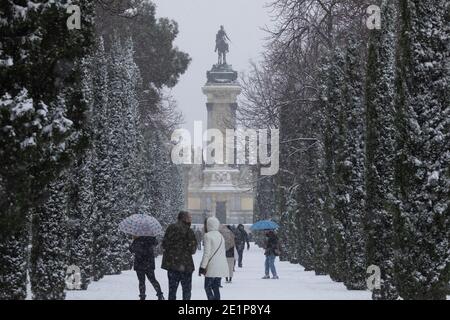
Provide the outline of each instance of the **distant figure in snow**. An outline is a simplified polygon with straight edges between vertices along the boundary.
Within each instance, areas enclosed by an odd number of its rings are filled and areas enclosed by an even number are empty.
[[[145,277],[147,276],[148,279],[153,286],[157,294],[158,300],[164,300],[164,296],[159,283],[156,279],[154,271],[155,269],[155,263],[154,248],[158,243],[155,237],[145,236],[140,237],[133,237],[134,239],[129,249],[134,255],[134,269],[137,275],[139,283],[140,300],[145,300],[146,294]]]
[[[275,262],[276,256],[280,256],[280,250],[279,241],[277,236],[273,230],[269,230],[265,232],[267,238],[264,245],[266,258],[265,261],[265,275],[262,279],[270,279],[270,275],[269,271],[271,271],[273,276],[272,279],[279,279],[276,270],[275,266]]]
[[[203,233],[202,232],[200,228],[196,228],[195,230],[195,234],[197,242],[197,246],[198,250],[201,250],[202,246]]]
[[[242,268],[243,253],[245,246],[246,242],[247,244],[247,249],[248,251],[250,247],[248,235],[244,228],[245,227],[241,224],[240,223],[235,231],[235,241],[236,249],[238,253],[238,267]]]
[[[208,300],[220,300],[220,281],[222,277],[226,277],[229,275],[229,271],[225,251],[225,239],[219,231],[220,223],[218,219],[214,217],[210,217],[205,222],[204,248],[202,261],[201,262],[199,272],[199,276],[204,275],[205,277],[205,281],[204,286]]]
[[[168,300],[176,300],[176,294],[179,284],[181,283],[183,294],[183,300],[191,300],[192,280],[192,274],[195,269],[192,256],[197,252],[197,241],[194,231],[190,228],[192,221],[192,217],[190,213],[185,211],[180,211],[178,215],[178,221],[168,227],[164,236],[162,244],[163,251],[162,268],[168,271],[169,291]]]

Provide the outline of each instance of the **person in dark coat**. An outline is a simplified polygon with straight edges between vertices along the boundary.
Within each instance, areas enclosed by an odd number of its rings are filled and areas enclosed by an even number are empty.
[[[135,237],[129,249],[134,255],[134,269],[136,272],[139,282],[140,300],[145,300],[146,296],[146,292],[145,279],[146,276],[154,288],[157,294],[158,300],[164,300],[164,296],[159,283],[156,279],[154,271],[155,269],[155,263],[154,248],[158,243],[155,237],[144,236],[146,237]]]
[[[235,231],[235,241],[236,249],[238,253],[238,267],[242,268],[243,253],[245,246],[246,242],[247,244],[247,249],[248,251],[250,247],[248,235],[244,228],[245,227],[241,224],[240,223]]]
[[[167,270],[168,274],[169,288],[168,300],[176,300],[176,294],[179,284],[181,283],[183,294],[183,300],[191,300],[192,280],[192,274],[195,269],[192,256],[197,252],[197,240],[194,232],[190,227],[192,220],[191,214],[185,211],[180,211],[177,222],[170,225],[167,229],[162,242],[163,253],[162,264],[161,268]]]
[[[266,258],[265,261],[265,275],[262,279],[270,279],[270,275],[269,271],[273,272],[272,273],[272,279],[279,279],[276,270],[275,266],[275,262],[276,256],[279,256],[280,252],[279,240],[277,236],[274,231],[270,230],[265,233],[267,238],[264,245]]]

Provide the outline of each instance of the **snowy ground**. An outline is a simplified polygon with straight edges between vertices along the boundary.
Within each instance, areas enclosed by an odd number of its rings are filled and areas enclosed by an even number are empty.
[[[327,276],[317,276],[312,272],[305,272],[301,266],[283,262],[276,261],[276,266],[280,279],[276,280],[270,279],[264,280],[260,278],[264,275],[264,257],[262,249],[252,245],[250,250],[244,252],[243,268],[236,268],[232,284],[228,284],[223,281],[221,295],[223,300],[293,300],[316,299],[352,299],[359,300],[371,298],[371,293],[367,291],[348,291],[343,284],[334,282]],[[125,271],[121,275],[107,276],[97,282],[91,283],[87,291],[67,291],[67,300],[134,300],[138,298],[138,282],[134,271]],[[192,300],[205,300],[206,296],[203,287],[204,277],[199,277],[196,271],[193,275]],[[162,287],[166,298],[168,288],[167,275],[166,271],[159,268],[161,264],[161,257],[157,257],[157,263],[156,276]],[[156,299],[155,293],[150,283],[147,280],[147,299]],[[193,257],[197,269],[201,258],[201,250]],[[181,299],[181,285],[176,298]]]

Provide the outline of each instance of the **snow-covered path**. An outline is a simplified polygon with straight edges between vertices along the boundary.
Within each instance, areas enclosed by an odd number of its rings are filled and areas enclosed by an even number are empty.
[[[281,299],[288,300],[319,299],[370,299],[371,295],[370,291],[348,291],[343,284],[334,282],[327,276],[317,276],[312,272],[305,272],[301,266],[279,261],[277,257],[276,266],[280,279],[276,280],[269,279],[265,280],[261,279],[264,274],[264,256],[262,250],[252,244],[250,250],[244,252],[243,268],[236,268],[232,284],[227,284],[223,280],[221,294],[223,300],[277,300]],[[92,282],[87,291],[67,291],[67,300],[78,300],[82,299],[89,300],[104,299],[117,300],[136,300],[138,296],[138,282],[134,271],[125,271],[121,275],[107,276],[97,282]],[[204,277],[199,277],[197,271],[193,274],[192,300],[205,300],[206,296],[203,287]],[[162,287],[164,293],[167,299],[168,284],[166,271],[159,268],[161,264],[161,255],[156,260],[157,269],[155,270],[156,276]],[[147,280],[147,299],[156,299],[155,292],[151,285]],[[194,257],[194,261],[197,269],[200,262],[202,252],[198,251]],[[181,285],[176,298],[181,299]]]

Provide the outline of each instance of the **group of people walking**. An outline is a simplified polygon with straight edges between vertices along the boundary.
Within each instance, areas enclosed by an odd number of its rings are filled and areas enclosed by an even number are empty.
[[[168,300],[176,300],[176,295],[179,285],[181,284],[183,300],[190,300],[192,288],[192,275],[195,270],[193,256],[200,248],[203,239],[203,254],[198,273],[199,276],[205,276],[204,287],[208,300],[220,300],[221,279],[225,278],[227,283],[231,283],[235,266],[235,249],[238,254],[238,267],[242,267],[243,253],[246,244],[250,248],[248,235],[242,224],[235,229],[231,226],[221,225],[218,219],[213,216],[205,220],[204,233],[191,230],[192,217],[190,213],[185,211],[179,211],[177,222],[168,226],[162,241],[163,256],[161,268],[167,270],[169,287]],[[154,248],[158,244],[155,237],[135,237],[129,249],[134,255],[134,269],[138,277],[140,297],[141,301],[146,299],[145,277],[149,280],[156,292],[159,300],[164,300],[164,296],[160,285],[155,276],[155,261]],[[271,231],[266,234],[267,238],[265,249],[266,258],[264,279],[270,278],[268,271],[272,271],[273,279],[278,279],[274,263],[276,257],[279,253],[278,237]]]

